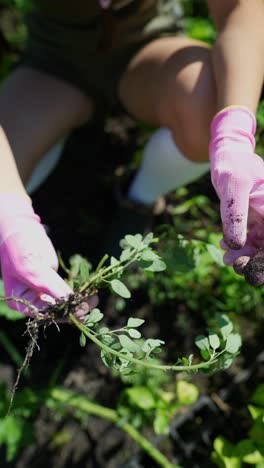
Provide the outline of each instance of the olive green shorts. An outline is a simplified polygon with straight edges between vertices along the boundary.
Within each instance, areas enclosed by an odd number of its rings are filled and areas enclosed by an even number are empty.
[[[134,10],[122,11],[122,16],[115,15],[113,24],[111,19],[111,26],[115,33],[106,31],[109,37],[104,37],[104,43],[102,46],[102,34],[105,36],[105,30],[106,26],[102,26],[102,13],[96,20],[78,23],[63,20],[61,22],[36,9],[26,16],[26,21],[28,32],[28,38],[22,63],[48,73],[72,84],[82,90],[86,95],[95,100],[97,109],[104,112],[121,108],[117,91],[120,78],[131,59],[142,46],[157,38],[176,34],[179,30],[178,22],[172,11],[162,9],[156,0],[139,1],[134,0]],[[148,3],[146,10],[142,10],[143,3]],[[136,4],[141,5],[135,9]]]

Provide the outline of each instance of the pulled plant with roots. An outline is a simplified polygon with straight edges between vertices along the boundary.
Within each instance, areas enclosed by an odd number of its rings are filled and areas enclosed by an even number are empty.
[[[122,251],[119,259],[112,257],[104,256],[97,266],[95,272],[91,272],[91,266],[87,260],[78,255],[70,258],[70,268],[68,269],[61,259],[61,264],[68,275],[68,281],[74,292],[67,298],[48,305],[45,309],[38,310],[19,298],[0,298],[4,300],[9,299],[26,304],[31,315],[27,323],[27,332],[30,338],[24,361],[19,371],[12,394],[10,408],[22,372],[28,365],[34,350],[37,345],[39,328],[54,324],[58,327],[59,323],[67,321],[71,323],[81,332],[80,339],[81,346],[85,346],[87,339],[92,341],[99,347],[102,360],[106,366],[127,375],[139,371],[141,367],[170,371],[181,371],[196,372],[200,369],[211,371],[225,369],[230,366],[234,358],[238,354],[241,344],[241,336],[233,332],[233,324],[226,315],[216,314],[215,319],[215,329],[208,329],[208,336],[198,336],[195,342],[200,351],[202,359],[199,363],[193,356],[179,358],[175,364],[162,364],[157,358],[157,354],[160,353],[165,342],[159,339],[148,339],[144,340],[138,328],[145,322],[141,319],[130,317],[124,327],[112,330],[100,323],[104,317],[103,313],[97,308],[91,310],[85,317],[82,324],[73,314],[77,307],[85,307],[86,301],[103,288],[107,287],[113,292],[125,299],[129,299],[131,294],[128,288],[120,279],[127,268],[136,264],[148,274],[152,275],[157,272],[163,272],[167,266],[151,246],[160,240],[151,233],[144,237],[140,234],[127,235],[120,242]]]

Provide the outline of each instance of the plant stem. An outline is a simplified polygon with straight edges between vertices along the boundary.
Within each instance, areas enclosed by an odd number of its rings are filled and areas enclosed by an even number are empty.
[[[188,366],[180,365],[163,365],[155,364],[145,361],[141,360],[131,357],[129,357],[122,353],[112,349],[103,343],[75,318],[73,314],[70,313],[69,316],[70,319],[74,324],[81,332],[98,346],[106,352],[133,363],[142,367],[144,367],[156,369],[166,371],[172,370],[177,371],[186,371],[195,370],[203,368],[206,368],[217,361],[217,357],[206,362],[201,363]]]
[[[138,249],[133,249],[130,254],[130,260],[122,260],[124,261],[119,260],[115,265],[110,265],[102,270],[97,271],[98,267],[94,275],[85,283],[84,283],[80,289],[81,293],[89,287],[99,278],[105,279],[113,274],[115,274],[119,271],[118,269],[123,263],[122,270],[126,268],[132,263],[137,260],[137,255],[134,254],[138,254]],[[124,263],[127,262],[126,264]]]
[[[106,261],[109,257],[108,254],[105,254],[99,263],[95,271],[95,273],[98,273]]]
[[[95,403],[82,396],[65,389],[53,388],[48,395],[56,401],[66,404],[68,406],[77,408],[82,411],[111,421],[121,428],[134,439],[141,448],[154,460],[163,468],[181,468],[177,465],[173,464],[156,448],[138,431],[129,423],[120,423],[120,418],[117,411]]]

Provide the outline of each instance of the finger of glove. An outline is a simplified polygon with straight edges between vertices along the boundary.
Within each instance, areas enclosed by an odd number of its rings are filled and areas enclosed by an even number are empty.
[[[244,275],[245,269],[250,260],[251,257],[245,255],[238,258],[234,263],[233,267],[235,272],[240,275]]]
[[[250,206],[256,213],[259,218],[258,220],[259,224],[264,224],[264,183],[260,183],[259,185],[255,184],[254,188],[250,194]]]
[[[68,297],[73,291],[68,285],[53,269],[49,268],[47,269],[43,268],[38,270],[37,274],[33,273],[26,278],[24,280],[26,284],[39,293],[44,293],[50,296],[55,299],[59,299],[64,297]]]
[[[223,226],[224,240],[226,245],[233,250],[238,250],[242,248],[246,242],[249,201],[250,186],[249,182],[227,175],[221,179],[221,192],[220,203],[221,215]]]
[[[42,303],[44,302],[39,300],[39,296],[37,292],[27,288],[22,291],[18,290],[22,288],[18,288],[14,293],[14,297],[18,298],[22,301],[28,302],[29,306],[26,304],[21,303],[23,302],[12,301],[12,300],[7,302],[9,307],[22,313],[31,317],[34,317],[34,311],[36,312],[43,307],[44,303]]]
[[[91,309],[95,308],[98,304],[99,300],[97,295],[94,296],[83,302],[76,307],[74,315],[79,319],[83,319],[90,311]]]
[[[254,256],[256,252],[256,248],[255,248],[251,245],[247,245],[242,248],[243,249],[237,250],[228,250],[225,254],[223,258],[224,263],[229,266],[233,266],[237,259],[245,256],[250,257]]]

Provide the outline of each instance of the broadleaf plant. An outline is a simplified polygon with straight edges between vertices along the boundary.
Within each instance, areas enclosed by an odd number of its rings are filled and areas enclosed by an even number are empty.
[[[234,327],[227,316],[218,314],[215,320],[217,331],[210,329],[207,336],[198,336],[195,342],[201,353],[202,361],[197,361],[193,355],[181,358],[175,363],[165,365],[157,362],[156,355],[161,352],[164,344],[163,340],[149,338],[145,341],[138,328],[145,322],[141,319],[130,317],[124,327],[112,330],[101,324],[105,314],[97,308],[90,311],[82,323],[75,317],[74,312],[77,307],[99,291],[102,287],[107,287],[123,299],[129,299],[131,294],[128,288],[121,280],[124,271],[132,265],[138,264],[140,268],[151,274],[165,270],[166,266],[163,260],[152,248],[152,244],[157,243],[159,239],[154,237],[152,233],[144,237],[140,234],[125,236],[120,243],[122,250],[119,259],[112,257],[107,265],[108,255],[104,256],[93,273],[87,260],[77,255],[70,259],[70,269],[61,263],[68,276],[68,282],[74,289],[74,293],[67,298],[50,305],[46,309],[38,310],[25,302],[33,316],[28,322],[27,327],[31,342],[24,362],[27,366],[37,341],[39,326],[53,324],[64,320],[72,322],[81,332],[80,345],[85,347],[87,339],[93,342],[100,348],[102,360],[106,366],[127,375],[134,372],[136,368],[142,367],[170,371],[189,371],[196,372],[203,368],[206,372],[229,367],[233,359],[238,353],[241,343],[240,335],[232,333]],[[21,303],[21,298],[11,298]]]

